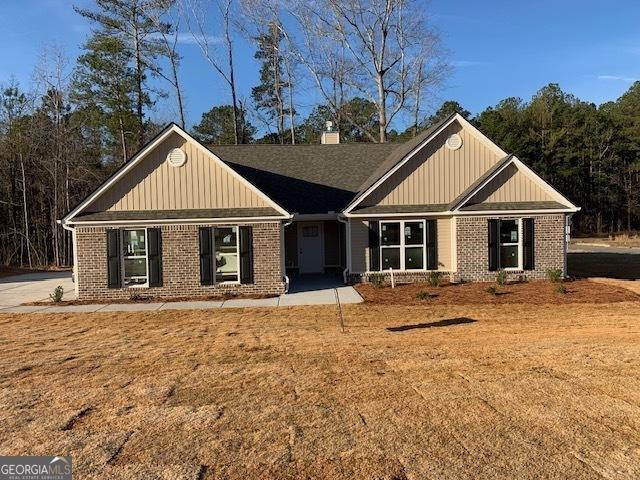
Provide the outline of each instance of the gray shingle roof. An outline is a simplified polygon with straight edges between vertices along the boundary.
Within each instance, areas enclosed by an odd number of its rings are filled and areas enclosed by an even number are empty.
[[[235,218],[245,218],[271,216],[281,217],[283,215],[272,208],[269,207],[265,208],[234,208],[212,209],[165,210],[123,211],[110,211],[81,214],[74,218],[74,221],[84,222],[101,221],[136,220],[161,220],[184,219]]]
[[[339,212],[353,199],[363,183],[385,160],[401,144],[395,143],[378,144],[366,143],[352,143],[333,145],[266,145],[208,146],[207,148],[287,211],[300,214],[316,213]]]
[[[427,205],[377,205],[353,209],[351,213],[358,214],[375,214],[398,213],[415,213],[438,212],[446,211],[448,206],[447,204],[431,204]]]
[[[561,209],[567,209],[567,206],[554,201],[531,201],[529,202],[490,202],[466,205],[459,210],[464,211],[490,211],[529,210]]]

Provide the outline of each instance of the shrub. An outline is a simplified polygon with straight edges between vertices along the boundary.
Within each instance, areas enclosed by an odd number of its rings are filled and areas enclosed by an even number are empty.
[[[497,293],[497,287],[492,285],[490,286],[488,286],[485,290],[488,294],[493,295],[495,296]]]
[[[560,269],[547,269],[546,272],[546,277],[549,282],[553,283],[557,283],[561,282],[562,278],[562,270]]]
[[[431,294],[427,291],[425,290],[421,290],[423,291],[419,291],[416,295],[416,299],[421,300],[428,300],[431,298]]]
[[[50,299],[55,303],[59,303],[63,298],[64,292],[64,288],[60,285],[54,289],[53,293],[49,295]]]
[[[381,274],[371,274],[369,277],[369,281],[375,289],[376,288],[381,288],[384,284],[384,276]]]
[[[502,286],[506,284],[507,280],[507,272],[503,270],[501,270],[497,273],[496,278],[496,282],[497,284]]]
[[[564,284],[559,284],[558,286],[557,284],[555,291],[560,294],[564,294],[563,295],[567,293],[567,289]]]
[[[136,301],[141,299],[142,297],[141,293],[137,291],[134,289],[133,289],[129,291],[129,299],[132,301]]]
[[[442,274],[442,272],[436,271],[430,271],[428,275],[428,282],[430,286],[435,287],[439,287],[441,282]]]

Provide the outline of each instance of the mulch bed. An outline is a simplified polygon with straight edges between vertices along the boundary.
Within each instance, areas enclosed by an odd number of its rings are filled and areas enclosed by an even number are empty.
[[[485,283],[445,284],[439,287],[432,287],[424,283],[417,283],[397,286],[393,289],[389,286],[376,288],[369,284],[359,284],[354,287],[368,303],[384,305],[457,305],[480,304],[560,304],[583,303],[608,303],[634,301],[640,301],[640,296],[628,290],[608,285],[600,284],[586,280],[576,280],[562,282],[567,292],[563,294],[556,291],[559,284],[553,284],[547,281],[536,281],[508,284],[501,287],[492,282]],[[423,291],[429,292],[429,297],[421,300],[416,296]],[[497,287],[495,296],[485,290],[491,286]]]
[[[135,304],[158,303],[163,303],[191,301],[223,301],[235,299],[259,299],[272,298],[278,295],[261,295],[257,294],[249,295],[238,295],[229,294],[225,295],[210,296],[172,297],[146,296],[134,299],[115,299],[93,300],[76,300],[60,301],[54,305],[59,306],[90,305],[97,304]],[[22,305],[29,306],[50,306],[54,304],[51,300],[43,301],[23,303]]]

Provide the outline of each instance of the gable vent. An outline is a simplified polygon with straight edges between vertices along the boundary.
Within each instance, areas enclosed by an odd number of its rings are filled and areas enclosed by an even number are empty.
[[[173,167],[180,167],[184,165],[186,161],[186,156],[184,151],[179,148],[174,148],[169,151],[167,156],[167,160],[169,164]]]
[[[451,150],[455,150],[459,149],[462,145],[463,141],[460,135],[456,133],[454,133],[447,138],[446,143],[447,148]]]

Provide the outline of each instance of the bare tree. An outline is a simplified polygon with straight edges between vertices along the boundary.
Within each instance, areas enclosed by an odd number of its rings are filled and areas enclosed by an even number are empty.
[[[171,72],[170,76],[164,73],[163,71],[153,59],[144,59],[151,70],[169,83],[174,91],[180,119],[180,126],[185,129],[185,112],[183,96],[181,86],[179,79],[179,66],[181,58],[177,50],[180,33],[179,29],[181,20],[179,15],[175,15],[173,10],[174,0],[164,0],[167,2],[164,11],[154,7],[143,12],[145,16],[155,25],[160,37],[162,47],[160,53],[166,58],[169,63]],[[163,16],[169,16],[169,23],[164,21]]]
[[[435,85],[442,81],[449,70],[437,31],[428,25],[423,14],[424,6],[412,0],[291,0],[285,8],[298,23],[301,36],[298,46],[298,58],[307,67],[320,92],[333,108],[337,107],[328,87],[336,81],[335,73],[340,72],[340,82],[350,90],[374,102],[377,107],[379,130],[377,139],[363,131],[371,140],[386,141],[387,131],[394,118],[409,106],[411,97],[416,91],[416,84]],[[334,52],[341,49],[345,51],[341,67],[336,70]]]
[[[204,57],[211,66],[221,77],[228,86],[231,94],[234,120],[234,133],[235,143],[239,144],[238,123],[238,101],[235,81],[234,58],[234,48],[232,36],[232,18],[235,14],[234,0],[215,0],[214,4],[220,15],[220,26],[223,34],[221,39],[210,34],[209,30],[220,31],[211,19],[212,16],[207,7],[211,2],[204,0],[181,0],[182,13],[186,21],[186,25],[194,40],[200,49]],[[224,53],[217,47],[221,40],[224,47]]]

